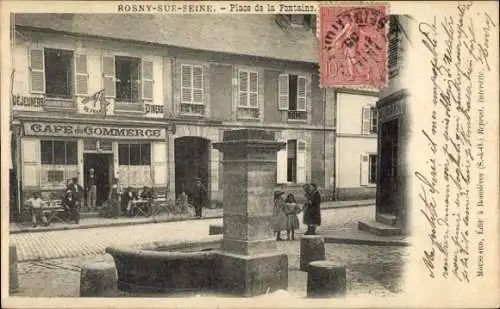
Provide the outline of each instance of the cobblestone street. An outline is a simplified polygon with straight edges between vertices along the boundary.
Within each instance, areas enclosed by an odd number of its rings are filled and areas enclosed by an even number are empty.
[[[208,237],[209,224],[222,224],[222,219],[209,219],[162,223],[154,223],[139,225],[82,229],[28,233],[10,234],[10,242],[16,245],[17,249],[18,261],[27,261],[75,257],[89,255],[103,254],[106,247],[112,245],[129,245],[149,243],[159,241],[199,240]],[[369,206],[352,208],[330,209],[323,211],[323,225],[320,231],[339,230],[353,227],[360,220],[374,217],[374,206]]]
[[[18,264],[18,271],[20,290],[14,295],[19,296],[46,297],[79,296],[79,283],[81,266],[86,263],[99,261],[112,262],[111,256],[104,254],[105,247],[111,245],[130,245],[160,241],[200,240],[207,238],[208,226],[215,223],[221,223],[222,219],[201,220],[91,229],[34,233],[13,234],[10,239],[17,245],[19,258],[25,261]],[[347,266],[349,287],[349,294],[370,294],[379,296],[397,293],[401,288],[400,284],[405,258],[405,248],[340,244],[325,244],[327,258]],[[373,217],[374,206],[333,209],[323,211],[323,219],[322,234],[330,231],[353,228],[358,220]],[[288,253],[289,262],[289,293],[300,297],[305,296],[307,274],[298,270],[299,266],[299,250],[300,242],[298,241],[278,242],[279,251]]]

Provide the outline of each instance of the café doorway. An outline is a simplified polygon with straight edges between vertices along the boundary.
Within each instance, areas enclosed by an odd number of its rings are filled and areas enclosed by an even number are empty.
[[[88,188],[89,178],[89,172],[91,168],[93,168],[95,177],[97,193],[96,191],[96,206],[100,207],[104,201],[108,199],[109,192],[113,174],[112,170],[112,166],[113,158],[112,154],[92,153],[84,153],[84,174],[85,172],[84,184],[86,189]]]

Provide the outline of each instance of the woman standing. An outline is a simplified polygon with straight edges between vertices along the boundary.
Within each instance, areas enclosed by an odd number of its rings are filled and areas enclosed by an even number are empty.
[[[281,242],[281,231],[287,229],[287,217],[285,209],[286,205],[285,204],[284,195],[284,191],[276,191],[274,195],[274,209],[273,213],[274,221],[274,230],[276,234],[276,240]]]

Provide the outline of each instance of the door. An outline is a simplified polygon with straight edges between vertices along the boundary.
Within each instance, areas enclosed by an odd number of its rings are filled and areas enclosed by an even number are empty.
[[[104,201],[108,198],[110,188],[112,173],[112,154],[86,153],[88,154],[84,154],[84,162],[85,182],[84,184],[86,189],[88,188],[89,176],[89,172],[92,167],[94,170],[97,191],[96,196],[96,205],[101,206]]]
[[[394,215],[399,200],[398,179],[398,153],[399,120],[396,119],[382,124],[381,133],[381,149],[380,154],[381,170],[379,187],[381,194],[381,201],[379,210],[381,213]]]

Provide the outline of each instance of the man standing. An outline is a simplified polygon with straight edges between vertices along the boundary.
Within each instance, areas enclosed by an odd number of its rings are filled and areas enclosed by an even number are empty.
[[[87,206],[90,210],[94,210],[96,206],[96,187],[95,172],[93,168],[90,168],[87,181]]]
[[[83,195],[83,188],[78,183],[78,178],[74,177],[71,184],[69,185],[67,189],[68,193],[67,198],[70,203],[69,204],[72,215],[71,214],[71,219],[75,221],[76,224],[80,223],[79,222],[79,211],[82,203]]]
[[[307,231],[305,235],[316,235],[316,228],[321,225],[321,213],[320,208],[321,200],[321,196],[317,188],[316,184],[312,184],[303,187],[306,191],[306,202],[304,206],[304,212],[303,223],[308,227]]]
[[[194,177],[195,185],[192,191],[191,198],[195,209],[195,213],[196,217],[201,218],[202,216],[202,208],[206,201],[206,196],[207,192],[205,188],[201,182],[201,178]]]

